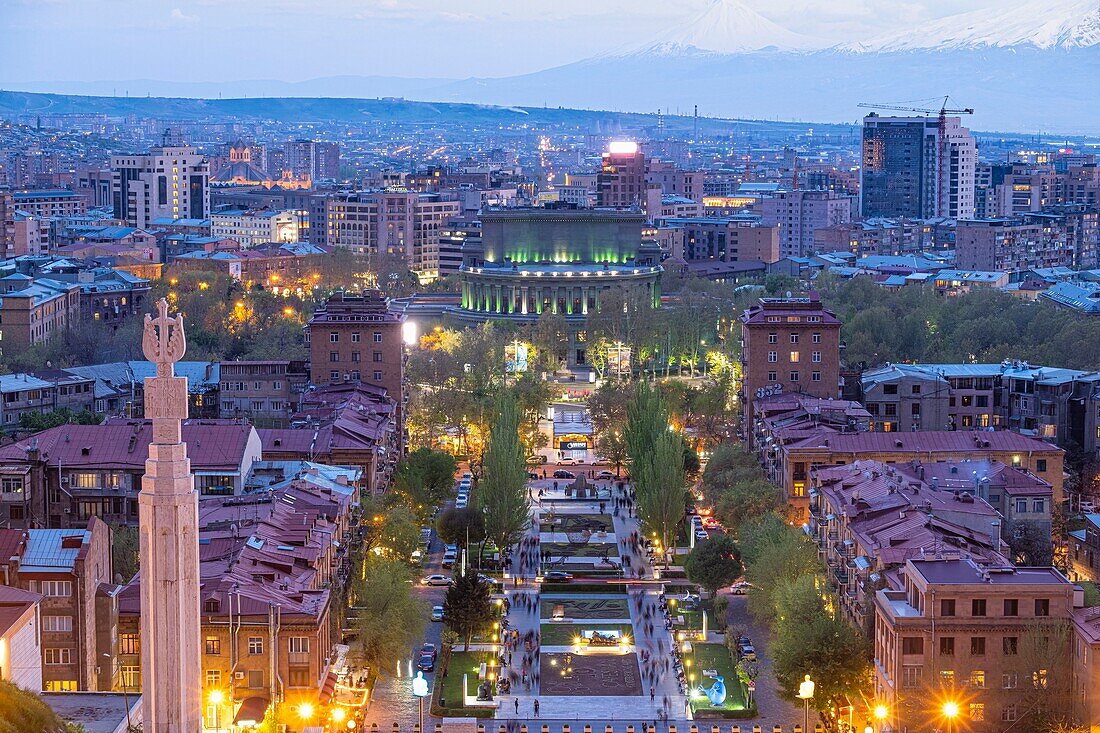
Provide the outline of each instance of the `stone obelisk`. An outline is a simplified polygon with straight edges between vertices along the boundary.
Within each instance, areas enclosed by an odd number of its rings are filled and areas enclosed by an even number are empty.
[[[146,314],[142,343],[144,355],[156,365],[156,376],[145,378],[145,415],[152,420],[152,439],[139,497],[142,685],[144,730],[150,733],[197,733],[201,732],[200,623],[198,534],[198,500],[180,427],[188,412],[187,378],[174,376],[174,363],[180,360],[186,348],[182,316],[168,317],[166,300],[158,302],[159,315],[155,320]]]

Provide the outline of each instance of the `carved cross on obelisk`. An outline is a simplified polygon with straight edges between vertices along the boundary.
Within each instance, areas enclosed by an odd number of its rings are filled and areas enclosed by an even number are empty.
[[[201,733],[200,624],[197,496],[182,434],[182,422],[188,415],[187,378],[174,376],[174,363],[181,359],[186,347],[183,318],[169,318],[167,301],[158,301],[159,316],[155,319],[146,314],[142,342],[144,355],[156,365],[156,376],[145,378],[145,417],[152,420],[153,435],[139,497],[142,685],[144,730],[159,733]]]

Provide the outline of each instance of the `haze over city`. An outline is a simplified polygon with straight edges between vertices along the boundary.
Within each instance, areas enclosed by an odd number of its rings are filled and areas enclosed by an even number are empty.
[[[605,0],[468,0],[0,0],[0,733],[1095,733],[1100,730],[1100,235],[1100,0]]]

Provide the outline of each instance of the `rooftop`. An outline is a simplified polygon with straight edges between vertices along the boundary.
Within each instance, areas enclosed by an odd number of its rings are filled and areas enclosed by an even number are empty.
[[[1012,585],[1044,585],[1069,586],[1069,582],[1062,574],[1052,567],[1012,567],[984,568],[968,560],[952,559],[925,559],[921,560],[910,560],[908,564],[912,572],[921,577],[930,585],[988,584],[1005,586]]]

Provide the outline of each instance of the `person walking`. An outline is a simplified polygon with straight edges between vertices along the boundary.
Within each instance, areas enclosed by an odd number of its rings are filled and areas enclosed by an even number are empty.
[[[515,710],[516,714],[518,715],[518,711],[519,705],[518,697],[517,696],[514,700]]]
[[[540,704],[538,699],[536,697],[533,704],[534,714],[535,718],[540,716]]]

